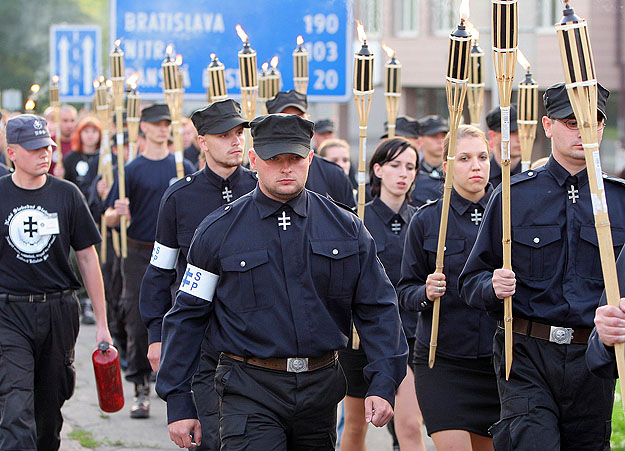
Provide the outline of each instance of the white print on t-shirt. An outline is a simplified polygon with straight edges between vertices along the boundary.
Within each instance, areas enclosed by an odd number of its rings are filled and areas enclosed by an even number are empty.
[[[76,164],[75,169],[76,171],[79,176],[84,177],[88,172],[89,168],[89,164],[85,161],[80,161]]]
[[[9,233],[7,237],[8,244],[17,252],[16,258],[24,262],[32,264],[39,263],[48,259],[49,256],[48,251],[56,239],[56,234],[45,234],[40,233],[40,225],[43,221],[44,227],[49,227],[51,222],[56,222],[58,228],[58,217],[55,221],[56,214],[50,214],[43,208],[39,206],[29,205],[16,207],[5,221],[5,225],[8,225]]]

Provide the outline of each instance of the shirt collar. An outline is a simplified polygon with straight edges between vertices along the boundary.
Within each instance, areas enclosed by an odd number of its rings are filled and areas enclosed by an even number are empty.
[[[209,181],[211,183],[220,188],[224,182],[228,182],[230,184],[234,183],[238,178],[241,172],[241,166],[237,166],[235,170],[228,178],[224,179],[209,168],[207,164],[202,171]]]
[[[476,204],[481,206],[484,210],[485,209],[493,189],[492,185],[488,183],[485,190],[485,194],[479,201],[475,203],[463,197],[454,189],[452,189],[452,193],[450,201],[451,205],[457,213],[461,216],[465,214],[469,208]]]
[[[302,217],[307,217],[308,193],[305,188],[298,196],[284,203],[271,199],[263,193],[258,185],[253,192],[253,198],[259,212],[261,219],[265,219],[280,210],[285,205],[289,205],[295,213]]]
[[[422,169],[432,176],[433,171],[436,171],[438,178],[443,177],[443,166],[442,162],[439,166],[435,167],[429,164],[423,159],[420,164],[420,168]]]
[[[560,186],[562,186],[567,182],[567,178],[572,175],[556,161],[552,154],[548,161],[545,165],[546,170],[550,173]],[[574,175],[578,181],[578,186],[585,185],[588,181],[587,169],[585,167],[583,170]]]
[[[396,218],[398,214],[406,225],[410,222],[410,213],[407,200],[403,202],[398,213],[396,213],[389,207],[377,196],[373,200],[371,204],[373,209],[383,221],[386,224],[390,224],[392,220]]]

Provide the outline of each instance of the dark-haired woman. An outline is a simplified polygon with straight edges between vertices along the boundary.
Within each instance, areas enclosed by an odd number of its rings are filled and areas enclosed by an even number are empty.
[[[409,192],[412,189],[418,165],[417,151],[408,141],[402,138],[384,140],[377,148],[370,162],[370,187],[373,200],[365,205],[365,225],[375,240],[378,255],[391,281],[395,287],[399,280],[401,258],[406,231],[414,210],[407,202]],[[348,392],[344,401],[345,411],[345,424],[341,441],[341,451],[365,449],[365,438],[368,425],[365,420],[364,400],[368,389],[363,373],[368,362],[362,349],[352,350],[351,340],[346,350],[339,353],[339,358],[345,372],[348,384]],[[409,365],[407,375],[398,390],[395,402],[395,429],[401,448],[408,450],[425,450],[422,434],[421,418],[417,405],[412,372]],[[415,324],[413,320],[412,326],[404,324],[404,330],[414,336]]]
[[[398,290],[401,307],[419,314],[416,343],[414,350],[414,364],[416,391],[428,434],[432,437],[437,450],[493,450],[492,440],[488,434],[489,427],[499,419],[499,400],[494,370],[491,362],[492,342],[497,323],[484,312],[470,308],[458,293],[457,280],[476,238],[480,222],[492,190],[488,182],[489,172],[489,147],[483,132],[474,126],[462,125],[458,132],[445,252],[443,273],[437,275],[435,262],[442,206],[442,200],[431,202],[417,211],[408,228]],[[428,366],[428,361],[433,299],[441,297],[439,329],[435,365],[431,370]],[[444,162],[449,149],[449,134],[444,141]]]

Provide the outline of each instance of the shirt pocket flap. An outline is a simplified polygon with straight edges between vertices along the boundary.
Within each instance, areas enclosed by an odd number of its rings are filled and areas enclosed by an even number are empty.
[[[268,262],[268,254],[266,249],[237,254],[227,257],[221,259],[221,264],[224,271],[241,272],[247,271]]]
[[[501,419],[503,420],[523,415],[527,415],[529,412],[529,398],[522,396],[513,396],[503,400],[501,404]]]
[[[534,226],[532,227],[519,227],[513,228],[512,240],[518,243],[535,248],[540,248],[557,241],[561,239],[560,226]]]
[[[313,253],[327,257],[336,260],[357,254],[358,252],[358,244],[357,240],[338,241],[332,240],[312,240],[310,241]]]
[[[598,239],[596,229],[594,226],[582,225],[580,232],[580,237],[584,240],[598,247]],[[625,229],[612,227],[611,230],[613,246],[622,246],[625,242]]]
[[[464,249],[464,240],[460,239],[451,239],[447,238],[445,245],[445,255],[451,255],[462,252]],[[425,238],[423,246],[424,250],[436,254],[438,245],[438,238]]]

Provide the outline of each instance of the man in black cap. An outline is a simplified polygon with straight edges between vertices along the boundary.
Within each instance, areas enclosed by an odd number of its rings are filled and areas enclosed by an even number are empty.
[[[242,118],[240,105],[233,100],[229,99],[213,103],[193,113],[191,118],[198,134],[198,143],[205,155],[206,165],[203,169],[174,183],[165,193],[161,201],[152,258],[143,279],[140,297],[141,313],[148,331],[148,357],[154,371],[158,371],[161,353],[161,331],[163,318],[172,305],[171,287],[176,282],[176,265],[182,260],[182,266],[178,266],[178,286],[184,272],[188,251],[195,229],[206,216],[219,207],[229,203],[254,189],[257,182],[255,174],[242,166],[244,136],[242,131],[250,125]],[[199,367],[193,378],[193,392],[197,402],[199,419],[202,425],[202,444],[197,450],[219,450],[218,397],[214,390],[214,375],[219,355],[205,337],[202,347]]]
[[[490,170],[489,181],[495,189],[500,184],[502,179],[501,162],[501,118],[500,107],[496,106],[487,114],[486,119],[487,125],[489,129],[487,134],[491,153]],[[517,114],[517,107],[513,103],[510,108],[510,137],[509,144],[510,148],[511,172],[511,176],[521,172],[521,151],[518,131]]]
[[[511,184],[512,271],[502,269],[502,238],[501,187],[495,190],[487,207],[476,242],[459,279],[460,294],[473,307],[487,311],[500,320],[494,340],[494,361],[501,402],[501,420],[492,427],[495,449],[535,450],[538,436],[541,449],[609,450],[614,381],[599,379],[588,371],[584,356],[596,309],[604,287],[597,237],[594,224],[593,207],[581,135],[564,84],[560,83],[547,88],[543,98],[547,114],[542,121],[546,136],[551,139],[552,153],[545,166],[512,176]],[[625,221],[625,181],[604,174],[598,181],[604,185],[613,232],[613,242],[617,254],[625,241],[625,229],[619,226]],[[503,305],[501,300],[512,295],[514,339],[513,361],[508,381],[505,374],[504,331],[502,319]],[[608,91],[599,85],[597,139],[601,142],[605,122]]]
[[[70,247],[74,249],[84,284],[92,301],[97,320],[96,342],[112,342],[106,322],[104,290],[95,245],[100,242],[100,236],[82,194],[72,183],[47,175],[52,159],[52,150],[55,145],[50,136],[45,119],[27,113],[10,119],[7,124],[7,153],[15,168],[13,175],[0,178],[0,214],[3,226],[0,243],[0,404],[0,450],[57,450],[60,445],[60,433],[63,421],[61,406],[73,393],[75,382],[74,349],[79,327],[79,306],[75,291],[81,287],[70,262]]]
[[[254,147],[249,154],[252,167],[257,170],[259,183],[254,191],[212,213],[199,226],[189,251],[187,269],[173,308],[166,315],[163,324],[163,356],[157,384],[158,395],[167,400],[170,437],[179,447],[192,447],[192,434],[199,441],[200,429],[188,378],[196,365],[204,332],[221,355],[215,378],[215,387],[221,399],[220,411],[222,450],[243,449],[334,449],[336,437],[336,406],[345,394],[345,379],[336,357],[336,350],[346,347],[353,317],[370,363],[364,370],[370,386],[365,404],[368,421],[379,427],[391,418],[395,391],[406,372],[407,347],[400,323],[395,292],[377,258],[372,238],[360,220],[350,211],[319,195],[304,188],[313,155],[310,145],[314,123],[294,115],[270,115],[256,118],[251,124]]]
[[[314,149],[319,149],[321,145],[325,140],[332,139],[336,139],[336,127],[334,121],[330,119],[323,119],[315,122],[315,131],[313,137],[313,141]]]
[[[306,188],[310,190],[331,198],[350,207],[355,207],[356,204],[352,189],[352,185],[350,181],[343,171],[341,167],[313,153],[315,156],[310,167],[306,184]],[[307,100],[306,95],[293,90],[279,92],[274,98],[267,101],[267,109],[269,114],[294,114],[306,119],[310,119],[307,113]]]
[[[171,130],[171,119],[168,106],[164,104],[157,104],[142,109],[140,127],[146,137],[146,147],[143,152],[125,166],[125,183],[127,198],[120,201],[118,191],[118,180],[116,180],[105,202],[108,208],[105,213],[105,219],[108,227],[117,227],[123,214],[130,220],[127,232],[128,256],[122,260],[122,273],[123,283],[121,305],[126,323],[128,368],[126,374],[126,379],[135,384],[135,399],[130,411],[131,418],[147,418],[149,414],[149,380],[152,369],[147,358],[148,344],[147,330],[141,318],[139,307],[139,297],[141,281],[150,260],[155,238],[158,209],[161,198],[168,187],[176,181],[176,164],[174,155],[169,152],[167,145]],[[193,172],[193,166],[185,159],[184,163],[185,175]]]
[[[418,122],[418,131],[421,136],[417,139],[418,147],[421,158],[418,172],[411,195],[411,205],[418,207],[430,201],[435,200],[441,197],[444,181],[443,164],[443,141],[449,129],[447,121],[437,115],[431,115],[421,118]]]
[[[419,123],[417,120],[407,116],[400,116],[396,118],[395,135],[397,137],[405,137],[413,146],[417,150],[420,146],[420,142],[418,141],[419,135]],[[388,123],[384,122],[385,132],[379,139],[386,139],[388,136]]]

